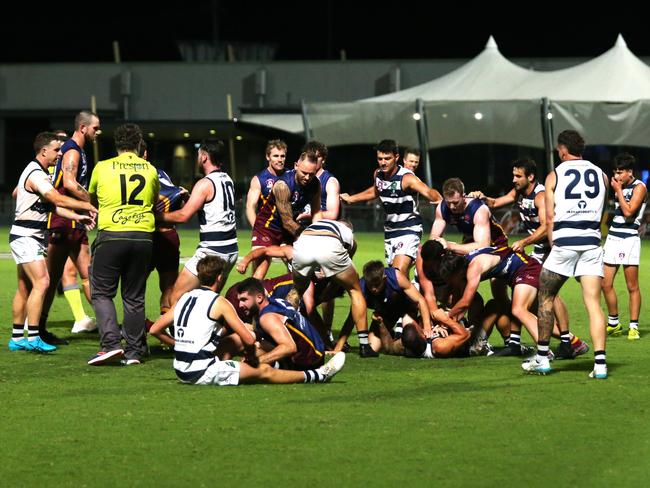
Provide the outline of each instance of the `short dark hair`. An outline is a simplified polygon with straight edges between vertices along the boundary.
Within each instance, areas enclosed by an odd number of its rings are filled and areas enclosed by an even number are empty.
[[[33,145],[35,154],[39,153],[43,147],[47,146],[53,141],[58,141],[60,140],[56,133],[52,132],[42,132],[37,134],[34,141]]]
[[[373,260],[366,263],[363,268],[363,277],[367,284],[378,284],[382,282],[384,278],[384,266],[382,262],[378,260]]]
[[[460,193],[461,195],[465,195],[465,189],[464,184],[460,178],[455,177],[447,179],[443,184],[442,189],[443,196],[450,196],[456,193]]]
[[[445,251],[443,245],[439,241],[435,240],[428,240],[423,244],[421,248],[420,253],[422,260],[427,261],[439,260],[443,255]]]
[[[144,139],[142,139],[140,143],[140,146],[138,154],[139,157],[144,158],[146,152],[148,148],[148,145]]]
[[[523,157],[525,158],[520,158],[512,162],[511,166],[514,170],[514,168],[522,168],[526,177],[531,175],[537,176],[537,167],[536,163],[533,159],[528,157]]]
[[[634,171],[636,168],[636,158],[629,153],[624,152],[615,156],[613,165],[615,170],[630,170]]]
[[[308,142],[303,146],[302,153],[314,153],[318,155],[324,159],[322,160],[326,160],[328,155],[328,149],[326,145],[318,141],[313,140]]]
[[[399,146],[395,140],[388,139],[384,139],[377,144],[374,148],[375,151],[383,153],[392,153],[397,156],[399,153]]]
[[[421,335],[413,324],[406,324],[403,328],[401,340],[405,350],[404,352],[405,356],[416,357],[421,357],[425,351],[427,346],[426,341]]]
[[[212,286],[217,281],[217,277],[222,274],[226,262],[220,257],[213,255],[209,255],[200,259],[197,264],[197,274],[199,281],[202,286]]]
[[[421,154],[421,153],[419,149],[412,147],[406,147],[402,150],[403,158],[405,158],[407,154],[412,154],[420,158]]]
[[[143,139],[143,134],[141,129],[137,124],[131,123],[127,123],[116,127],[114,134],[114,142],[117,151],[131,151],[139,154],[141,143]]]
[[[198,149],[201,151],[205,152],[208,156],[212,164],[217,167],[222,167],[225,157],[225,146],[223,141],[215,139],[204,139],[201,143]]]
[[[265,289],[261,280],[251,277],[244,280],[238,284],[237,289],[237,293],[259,294],[265,294]]]
[[[74,125],[74,130],[76,131],[83,125],[89,125],[92,121],[93,117],[98,118],[98,115],[91,111],[85,110],[80,112],[75,116]]]
[[[444,255],[441,260],[439,269],[439,273],[442,279],[446,281],[454,274],[459,271],[466,272],[468,264],[464,256],[449,253]]]
[[[574,156],[582,156],[585,148],[585,142],[581,135],[577,131],[573,130],[565,130],[560,133],[557,140],[558,144],[565,146],[570,154]]]

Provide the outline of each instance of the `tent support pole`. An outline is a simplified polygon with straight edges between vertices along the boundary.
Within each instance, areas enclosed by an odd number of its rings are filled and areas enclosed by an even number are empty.
[[[550,108],[550,102],[548,98],[544,97],[542,101],[541,121],[546,162],[547,174],[554,170],[553,149],[553,133]]]
[[[312,140],[313,136],[309,122],[306,102],[304,98],[301,101],[301,113],[304,131],[304,136],[306,141]]]
[[[419,144],[421,155],[421,160],[424,167],[425,177],[425,181],[428,186],[432,188],[432,175],[428,147],[428,134],[426,117],[424,109],[424,104],[422,99],[416,99],[416,113],[420,115],[416,122]]]

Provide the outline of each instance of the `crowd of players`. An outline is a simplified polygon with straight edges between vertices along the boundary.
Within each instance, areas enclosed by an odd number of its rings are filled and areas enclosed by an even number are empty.
[[[251,253],[238,257],[234,184],[223,168],[224,146],[218,141],[203,141],[197,152],[197,165],[204,175],[188,193],[149,163],[141,130],[131,123],[116,130],[117,157],[97,164],[91,178],[83,147],[99,131],[99,118],[88,111],[77,115],[74,135],[65,143],[54,133],[40,133],[35,140],[36,157],[22,173],[16,192],[16,217],[10,233],[11,249],[18,266],[19,285],[13,308],[13,332],[8,349],[47,352],[66,342],[47,331],[47,313],[68,257],[76,264],[96,313],[101,349],[87,364],[100,365],[119,359],[126,365],[140,364],[146,354],[146,331],[175,348],[174,369],[181,382],[226,385],[258,381],[277,383],[328,381],[343,367],[350,334],[356,328],[361,358],[373,358],[381,353],[428,359],[470,355],[529,356],[521,365],[526,373],[549,374],[552,359],[572,359],[590,350],[588,344],[570,332],[568,309],[558,292],[569,276],[580,280],[595,357],[591,378],[606,379],[605,337],[622,334],[613,282],[618,267],[622,264],[630,296],[629,339],[638,339],[640,226],[646,202],[646,186],[634,176],[635,160],[629,153],[616,156],[611,184],[615,200],[614,219],[603,250],[601,246],[601,221],[611,182],[602,170],[582,158],[586,143],[576,131],[563,131],[558,137],[556,150],[562,163],[540,184],[534,160],[523,158],[512,163],[513,190],[494,199],[478,191],[467,192],[459,177],[446,180],[439,193],[415,176],[420,154],[416,149],[400,150],[394,140],[382,140],[375,148],[378,165],[368,189],[356,194],[341,193],[338,180],[326,168],[328,148],[317,140],[306,143],[291,170],[286,165],[287,146],[282,140],[270,140],[266,149],[267,167],[253,177],[246,200],[246,217],[253,228]],[[378,199],[384,208],[384,261],[370,260],[359,275],[352,262],[356,247],[351,223],[340,218],[341,206]],[[187,221],[198,214],[200,240],[196,251],[179,273],[179,240],[174,225]],[[528,236],[511,244],[491,209],[515,204]],[[161,292],[161,315],[154,323],[144,318],[144,289],[147,275],[157,268]],[[347,292],[351,308],[336,340],[332,334],[334,302]],[[422,244],[423,224],[417,205],[436,204],[435,217],[428,240]],[[120,332],[113,303],[120,280],[125,314]],[[250,264],[253,274],[221,293],[232,268],[245,275]],[[278,277],[266,278],[272,258],[282,259],[289,270]],[[91,268],[86,230],[98,225]],[[521,325],[537,344],[536,352],[521,343]],[[463,236],[462,243],[451,242],[443,237],[451,227]],[[494,350],[488,340],[495,327],[504,345]],[[480,281],[490,282],[491,298],[483,298],[478,292]],[[83,319],[71,332],[89,331],[95,324]],[[603,290],[610,316],[607,325],[600,304]],[[555,352],[550,349],[550,335],[560,340]],[[46,174],[48,166],[55,166],[53,181]],[[373,312],[368,326],[367,309]]]

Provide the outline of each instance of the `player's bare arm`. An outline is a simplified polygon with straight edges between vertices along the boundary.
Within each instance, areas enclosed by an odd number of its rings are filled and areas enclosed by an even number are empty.
[[[438,238],[442,236],[446,227],[446,222],[442,216],[442,211],[441,213],[440,204],[436,209],[434,222],[432,226],[430,234],[429,239],[434,239]]]
[[[379,197],[379,193],[377,189],[374,184],[362,192],[351,195],[347,193],[340,194],[340,198],[344,203],[351,204],[361,202],[370,201],[375,199]],[[377,169],[373,174],[373,182],[377,174]]]
[[[256,212],[257,204],[259,200],[261,193],[261,187],[258,176],[254,176],[251,181],[246,201],[246,216],[249,223],[251,227],[253,227],[256,219]]]
[[[272,246],[264,247],[252,250],[245,256],[241,260],[237,265],[237,271],[242,274],[245,273],[250,262],[261,258],[274,257],[283,258],[289,261],[293,260],[293,247],[289,245],[283,246]]]
[[[66,151],[61,162],[62,172],[62,179],[63,185],[70,196],[90,203],[90,197],[88,192],[76,179],[80,155],[76,150]]]
[[[616,197],[624,217],[628,218],[636,214],[646,199],[647,191],[646,186],[638,184],[634,189],[630,201],[626,201],[622,191],[622,184],[615,178],[611,178],[611,184],[612,188],[615,192]]]
[[[481,248],[490,246],[491,242],[490,217],[491,215],[489,209],[485,206],[483,206],[477,210],[474,216],[473,242],[464,244],[460,244],[452,242],[448,242],[448,249],[449,249],[458,254],[469,254],[470,252]]]
[[[289,188],[284,181],[277,180],[272,189],[276,202],[276,207],[281,219],[282,225],[291,235],[296,236],[298,235],[301,229],[300,225],[293,219],[293,213],[290,201],[291,196]]]
[[[270,351],[259,356],[259,362],[269,364],[284,358],[289,357],[297,351],[297,347],[294,341],[283,322],[281,316],[275,313],[268,313],[260,318],[260,326],[270,335],[277,346]]]
[[[553,245],[553,235],[554,213],[555,202],[554,201],[554,191],[556,184],[557,178],[555,170],[547,175],[545,182],[545,204],[546,230],[548,241],[551,246]]]
[[[403,189],[408,190],[412,190],[416,191],[425,198],[432,203],[438,203],[442,201],[442,195],[438,191],[434,189],[429,187],[416,176],[412,174],[405,174],[402,180],[402,185]]]
[[[545,192],[539,192],[535,197],[534,204],[538,211],[539,223],[539,227],[531,234],[522,239],[515,242],[510,246],[515,252],[524,252],[526,245],[534,244],[544,240],[547,238],[546,222]]]
[[[160,213],[156,214],[156,220],[160,222],[171,223],[185,223],[202,208],[206,201],[210,201],[214,195],[214,186],[209,179],[204,178],[198,181],[192,190],[188,200],[182,208],[173,212]]]
[[[515,203],[516,199],[516,190],[513,188],[505,195],[498,197],[489,197],[485,195],[480,191],[474,191],[469,193],[467,197],[473,198],[477,198],[485,202],[488,207],[493,208],[500,208]]]
[[[429,308],[426,301],[422,295],[401,271],[397,270],[396,273],[397,281],[400,287],[410,300],[417,303],[421,317],[423,329],[426,337],[430,337],[432,333],[432,329]]]

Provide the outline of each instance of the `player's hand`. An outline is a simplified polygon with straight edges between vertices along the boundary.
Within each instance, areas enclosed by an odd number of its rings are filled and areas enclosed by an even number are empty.
[[[433,335],[433,328],[429,327],[430,328],[424,328],[423,332],[426,339],[430,339]]]
[[[612,189],[616,192],[620,191],[622,188],[622,186],[620,182],[617,178],[613,177],[612,179],[611,177],[611,185]]]
[[[447,250],[449,246],[448,242],[443,238],[442,237],[438,237],[433,239],[433,240],[437,241],[442,245],[444,250]]]
[[[511,248],[516,252],[521,252],[521,253],[525,252],[525,248],[524,239],[514,242],[511,246]]]
[[[341,193],[339,196],[340,200],[344,202],[345,203],[349,203],[350,195],[347,193]]]
[[[438,334],[440,337],[444,338],[448,336],[449,332],[446,327],[440,326],[441,325],[437,325],[432,329],[432,333]]]
[[[482,191],[471,191],[467,196],[471,198],[475,198],[483,200],[486,198]]]
[[[236,267],[237,271],[241,274],[245,274],[246,273],[249,262],[244,258],[238,263],[237,263]]]

